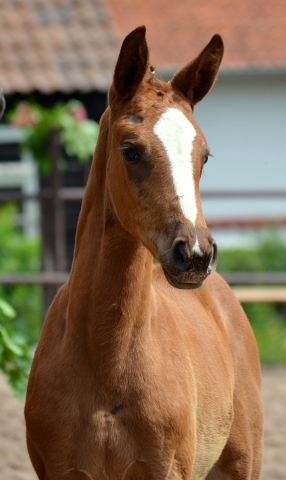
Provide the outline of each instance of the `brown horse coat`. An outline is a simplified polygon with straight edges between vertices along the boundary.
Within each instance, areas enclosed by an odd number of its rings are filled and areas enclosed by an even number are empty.
[[[223,53],[222,39],[216,35],[196,59],[178,72],[169,84],[156,79],[150,71],[144,26],[132,32],[124,41],[115,70],[114,79],[109,95],[110,104],[101,121],[100,133],[78,224],[73,265],[69,282],[60,289],[48,313],[32,366],[26,402],[27,443],[32,462],[40,480],[259,480],[262,460],[263,416],[260,391],[260,367],[255,339],[244,312],[227,284],[215,273],[216,247],[203,219],[198,188],[201,172],[209,152],[204,136],[193,118],[193,106],[204,97],[215,80]],[[153,267],[153,256],[160,263]]]

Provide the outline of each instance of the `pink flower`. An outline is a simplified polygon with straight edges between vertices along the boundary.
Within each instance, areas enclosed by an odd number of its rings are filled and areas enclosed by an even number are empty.
[[[87,114],[87,113],[84,107],[85,106],[79,105],[74,107],[71,110],[71,114],[75,119],[78,123],[80,123],[88,119]]]
[[[31,106],[28,102],[27,102],[22,101],[18,106],[15,111],[12,122],[13,125],[20,126],[20,127],[31,126],[35,125],[38,121],[39,120],[38,116],[33,110]]]

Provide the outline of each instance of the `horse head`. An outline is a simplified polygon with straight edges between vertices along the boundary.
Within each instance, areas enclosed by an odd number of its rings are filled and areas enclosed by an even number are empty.
[[[113,83],[109,91],[110,125],[109,140],[112,144],[108,161],[108,188],[111,201],[116,217],[127,231],[138,237],[162,266],[167,280],[174,286],[180,288],[194,288],[202,284],[206,277],[216,269],[217,251],[216,245],[206,225],[202,211],[199,190],[199,183],[203,168],[208,159],[209,151],[206,140],[193,115],[194,106],[208,93],[216,78],[223,54],[223,43],[220,35],[214,35],[210,42],[196,58],[176,73],[171,81],[167,83],[156,78],[153,69],[149,63],[149,54],[145,36],[145,27],[139,27],[128,35],[124,40],[115,69]]]

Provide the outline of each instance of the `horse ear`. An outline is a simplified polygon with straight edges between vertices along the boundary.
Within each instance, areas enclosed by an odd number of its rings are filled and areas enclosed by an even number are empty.
[[[137,28],[128,35],[123,42],[115,69],[113,84],[118,95],[126,99],[132,97],[135,93],[143,79],[148,67],[149,52],[145,37],[146,33],[146,26],[142,26]]]
[[[209,92],[215,81],[223,55],[224,49],[222,38],[217,34],[212,37],[212,38],[208,44],[197,57],[183,68],[177,72],[171,81],[172,88],[179,90],[187,97],[191,104],[193,106],[204,98],[203,97]]]

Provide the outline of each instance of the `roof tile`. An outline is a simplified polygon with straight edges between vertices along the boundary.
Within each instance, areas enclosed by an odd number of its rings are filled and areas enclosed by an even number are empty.
[[[113,20],[121,35],[121,40],[129,32],[139,25],[145,24],[147,28],[147,38],[151,53],[151,61],[155,63],[159,69],[173,71],[179,66],[189,61],[201,50],[215,33],[220,33],[224,39],[225,47],[225,54],[222,66],[225,69],[242,69],[286,68],[286,0],[241,0],[237,2],[229,0],[202,0],[195,2],[191,0],[119,0],[106,0],[113,14]]]
[[[186,0],[107,0],[0,0],[0,84],[6,93],[21,92],[30,92],[36,89],[45,92],[82,90],[83,91],[99,90],[106,91],[110,84],[121,41],[127,33],[143,23],[147,26],[147,37],[151,53],[151,60],[161,72],[172,72],[198,54],[214,33],[221,33],[225,43],[225,54],[222,67],[226,70],[253,69],[286,69],[286,0],[241,0],[237,2],[226,0],[202,0],[196,2]]]
[[[0,0],[0,54],[1,58],[0,83],[5,93],[22,92],[30,92],[34,90],[39,90],[45,92],[82,90],[86,91],[97,90],[106,91],[110,84],[119,47],[119,41],[113,29],[109,14],[100,0],[22,0],[13,1],[9,0]]]

